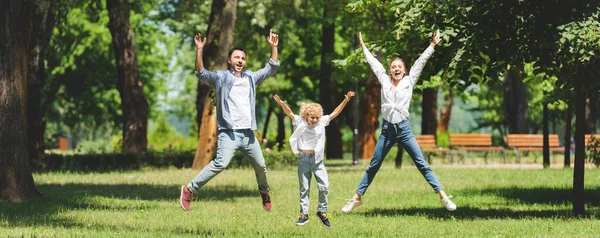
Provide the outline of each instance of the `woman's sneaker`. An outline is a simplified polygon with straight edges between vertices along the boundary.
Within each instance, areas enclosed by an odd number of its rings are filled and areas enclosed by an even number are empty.
[[[296,223],[297,226],[302,226],[309,222],[308,215],[302,214],[301,214],[297,222]]]
[[[458,208],[457,207],[450,199],[450,197],[445,197],[447,198],[440,199],[441,204],[448,210],[450,211],[454,211]]]
[[[362,205],[362,201],[360,200],[356,200],[352,199],[342,208],[342,212],[344,213],[348,213],[352,211],[353,209],[358,207]]]
[[[326,228],[330,228],[331,226],[330,221],[329,221],[327,216],[326,213],[321,212],[317,212],[317,215],[321,220],[323,224]]]

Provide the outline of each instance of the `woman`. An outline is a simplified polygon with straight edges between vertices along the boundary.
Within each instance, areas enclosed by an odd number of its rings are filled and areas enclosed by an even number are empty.
[[[379,81],[381,85],[381,105],[383,116],[382,130],[369,166],[365,172],[352,199],[342,208],[342,212],[347,213],[351,211],[362,204],[362,197],[373,180],[389,150],[397,143],[401,143],[402,146],[411,157],[419,170],[436,193],[439,195],[441,204],[450,211],[456,210],[456,206],[449,198],[444,191],[433,170],[429,167],[411,130],[409,118],[409,109],[413,88],[427,60],[434,53],[434,47],[442,40],[438,29],[433,35],[433,38],[429,46],[415,62],[408,75],[406,73],[406,66],[403,59],[397,58],[392,59],[389,69],[389,74],[386,73],[382,64],[369,52],[362,39],[362,34],[359,32],[359,37],[360,45],[371,68]]]

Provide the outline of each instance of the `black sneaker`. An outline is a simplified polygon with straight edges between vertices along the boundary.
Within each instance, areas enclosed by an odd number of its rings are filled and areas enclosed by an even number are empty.
[[[296,223],[297,226],[301,226],[304,225],[309,222],[308,215],[302,214],[301,214],[297,222]]]
[[[321,220],[323,224],[326,228],[330,228],[331,226],[331,225],[326,214],[323,212],[317,212],[317,215]]]

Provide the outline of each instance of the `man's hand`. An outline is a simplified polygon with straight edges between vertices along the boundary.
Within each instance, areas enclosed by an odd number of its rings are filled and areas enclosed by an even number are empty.
[[[202,34],[200,33],[199,33],[195,35],[194,40],[198,50],[202,50],[206,43],[206,38],[205,36],[203,40],[202,38]]]
[[[270,47],[275,47],[275,49],[278,45],[278,41],[279,37],[277,34],[273,33],[272,29],[271,28],[269,36],[267,38],[268,43],[272,46]]]

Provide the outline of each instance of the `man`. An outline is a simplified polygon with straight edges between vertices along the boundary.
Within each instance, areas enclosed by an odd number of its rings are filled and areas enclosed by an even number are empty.
[[[246,53],[244,49],[236,47],[230,50],[228,57],[229,69],[211,72],[204,68],[202,57],[202,52],[206,42],[206,38],[202,38],[202,34],[197,34],[194,38],[197,48],[195,70],[195,74],[201,82],[213,87],[216,91],[217,116],[218,126],[217,153],[215,158],[188,184],[181,187],[180,204],[185,211],[190,210],[190,203],[194,194],[214,177],[228,166],[234,154],[238,150],[245,154],[255,171],[259,191],[261,195],[263,208],[267,211],[271,210],[272,206],[267,178],[267,171],[259,142],[252,131],[257,129],[255,113],[255,101],[256,93],[255,86],[261,83],[268,77],[274,74],[279,65],[278,56],[278,35],[271,30],[267,39],[271,49],[271,56],[265,67],[255,72],[248,70],[242,71],[246,64]]]

